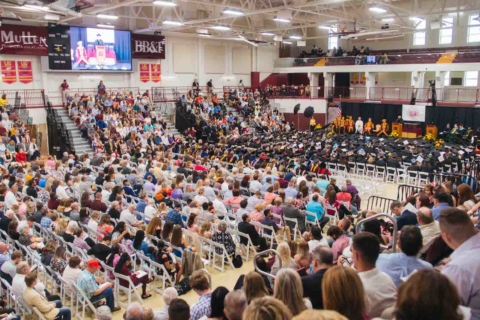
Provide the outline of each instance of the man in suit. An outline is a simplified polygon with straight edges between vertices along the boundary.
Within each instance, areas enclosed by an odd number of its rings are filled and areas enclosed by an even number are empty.
[[[322,283],[323,277],[328,268],[333,265],[333,253],[331,249],[322,246],[318,246],[312,251],[313,261],[313,272],[311,275],[305,276],[301,278],[303,286],[303,297],[309,298],[312,304],[313,308],[319,310],[323,309],[322,292]]]
[[[250,219],[248,215],[243,213],[242,218],[243,221],[238,224],[238,231],[247,234],[250,238],[254,246],[259,246],[259,251],[263,251],[268,249],[267,243],[265,238],[261,237],[256,230],[255,226],[250,223]],[[247,245],[248,243],[248,239],[244,237],[240,237],[242,238],[240,239],[242,244]]]
[[[19,134],[19,131],[17,130],[14,135],[13,134],[10,138],[10,140],[13,140],[14,141],[16,145],[21,143],[21,138]]]
[[[409,211],[403,207],[399,201],[395,201],[391,203],[390,208],[393,214],[397,216],[397,230],[401,230],[405,225],[415,225],[419,222],[417,222],[417,217],[415,213]]]
[[[302,211],[297,208],[293,205],[294,203],[294,199],[290,197],[289,196],[286,200],[286,204],[282,207],[283,211],[285,217],[295,219],[297,220],[297,224],[298,230],[300,230],[302,234],[306,231],[305,225],[305,221],[306,211]],[[289,221],[285,221],[291,230],[293,230],[295,226],[293,222]]]

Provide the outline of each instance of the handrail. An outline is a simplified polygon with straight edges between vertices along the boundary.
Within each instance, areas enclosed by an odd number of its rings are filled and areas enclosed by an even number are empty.
[[[282,267],[282,263],[281,258],[277,251],[273,249],[268,249],[258,253],[254,256],[254,267],[255,271],[262,275],[273,278],[274,279],[277,277],[273,275],[263,271],[259,269],[256,262],[256,258],[259,256],[261,256],[265,255],[265,253],[271,252],[278,256],[279,265],[279,269],[283,268]]]
[[[358,222],[356,228],[356,234],[357,234],[361,231],[360,228],[361,225],[366,222],[376,220],[380,217],[385,217],[389,219],[392,222],[393,226],[393,253],[397,252],[396,251],[397,240],[398,236],[397,234],[398,228],[396,219],[390,215],[385,213],[380,213],[364,219]]]

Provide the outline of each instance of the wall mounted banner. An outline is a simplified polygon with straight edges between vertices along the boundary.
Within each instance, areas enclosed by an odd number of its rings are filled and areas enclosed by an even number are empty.
[[[7,25],[3,24],[0,28],[0,54],[38,55],[43,56],[48,56],[47,33],[47,29],[44,27],[22,26],[18,25]]]
[[[151,68],[152,72],[151,77],[152,81],[156,83],[161,81],[161,65],[159,64],[151,64]]]
[[[150,81],[150,65],[148,64],[140,64],[140,81],[144,82],[145,83],[149,81]]]
[[[425,122],[426,112],[426,106],[424,105],[402,105],[402,117],[404,121]]]
[[[26,84],[32,82],[33,80],[32,64],[31,61],[17,61],[18,75],[19,81],[22,83]]]
[[[361,76],[360,84],[366,84],[366,77],[365,73],[362,73]]]
[[[132,52],[133,58],[152,59],[165,59],[165,36],[143,35],[131,33],[132,43]]]
[[[2,80],[4,83],[11,84],[16,82],[17,80],[16,69],[16,65],[15,61],[1,61],[1,68]]]
[[[352,73],[351,75],[351,79],[350,83],[353,84],[358,84],[359,80],[358,73]]]

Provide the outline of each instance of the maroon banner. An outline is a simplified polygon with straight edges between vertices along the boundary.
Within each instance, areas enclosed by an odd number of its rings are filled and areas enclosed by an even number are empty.
[[[47,56],[48,54],[47,35],[47,31],[46,27],[21,26],[19,25],[7,25],[3,24],[0,28],[0,54],[36,55]]]
[[[32,65],[31,61],[17,61],[18,77],[18,78],[20,82],[25,84],[29,83],[33,81],[33,76]]]
[[[132,33],[132,58],[153,59],[165,59],[165,37],[163,36],[146,35],[134,34]]]
[[[16,82],[17,80],[16,67],[15,61],[1,61],[1,68],[2,80],[4,83],[11,84]]]

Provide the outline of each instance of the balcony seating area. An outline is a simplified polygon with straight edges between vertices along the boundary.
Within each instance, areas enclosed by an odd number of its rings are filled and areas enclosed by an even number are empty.
[[[326,58],[328,59],[325,65],[328,66],[348,65],[356,64],[355,63],[355,58],[353,57],[337,57],[335,58]]]

